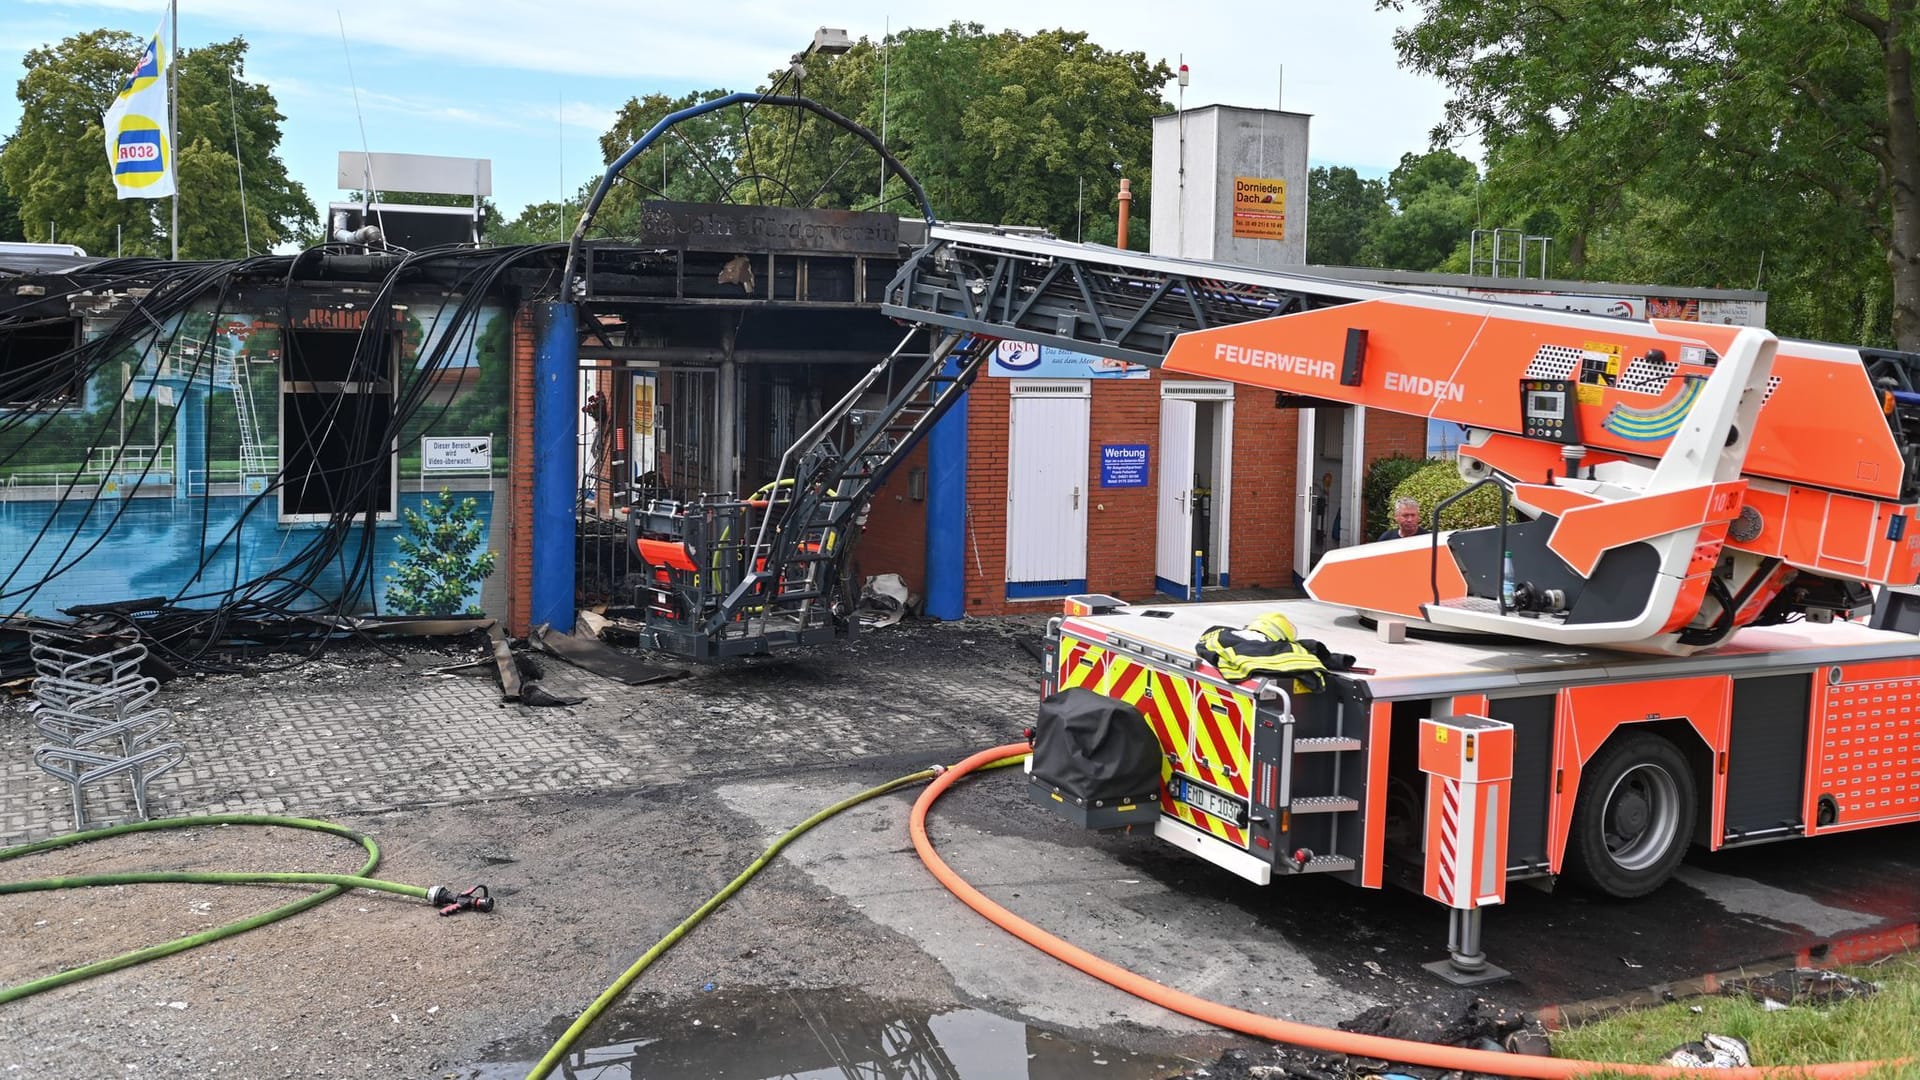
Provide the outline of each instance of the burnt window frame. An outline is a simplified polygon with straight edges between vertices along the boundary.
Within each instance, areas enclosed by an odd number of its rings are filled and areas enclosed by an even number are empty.
[[[9,326],[1,336],[6,344],[0,350],[0,413],[33,412],[84,408],[87,379],[81,347],[84,343],[82,319],[69,316],[56,316]],[[63,392],[32,398],[14,398],[9,395],[14,380],[11,376],[13,347],[23,333],[56,326],[67,323],[67,339],[66,348],[50,354],[40,362],[48,361],[64,352],[71,370],[69,379]]]
[[[279,366],[279,393],[277,401],[278,456],[282,477],[275,504],[280,525],[326,523],[344,509],[336,505],[325,512],[287,511],[288,500],[295,487],[289,463],[293,443],[289,441],[288,420],[294,413],[288,402],[293,398],[323,399],[364,394],[385,394],[388,406],[384,428],[389,440],[385,446],[388,474],[386,506],[375,511],[375,521],[397,521],[400,490],[398,440],[398,425],[391,422],[398,404],[400,340],[392,337],[387,349],[384,377],[354,377],[355,370],[316,372],[351,376],[343,379],[294,379],[293,374],[317,374],[311,370],[299,370],[307,361],[304,338],[336,335],[354,341],[350,356],[357,356],[362,330],[325,327],[287,328]],[[308,487],[303,481],[297,490],[304,495]],[[364,508],[352,508],[355,517],[364,513]],[[292,432],[304,439],[305,432]]]

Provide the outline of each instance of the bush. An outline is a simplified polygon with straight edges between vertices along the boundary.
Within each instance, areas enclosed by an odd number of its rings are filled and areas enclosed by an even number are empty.
[[[1467,486],[1454,463],[1442,462],[1423,467],[1404,480],[1391,491],[1391,498],[1411,497],[1421,505],[1423,524],[1430,522],[1433,509],[1439,502],[1459,492]],[[1486,485],[1471,495],[1452,504],[1445,512],[1441,525],[1442,529],[1470,528],[1498,524],[1500,515],[1501,493],[1494,485]]]
[[[449,490],[443,487],[437,499],[425,499],[422,513],[403,507],[406,533],[396,539],[405,563],[390,563],[395,571],[388,587],[387,602],[393,612],[409,615],[483,615],[478,603],[467,603],[467,598],[495,567],[496,555],[493,551],[480,552],[486,525],[479,517],[477,500],[470,497],[456,501]]]
[[[1371,540],[1393,525],[1392,508],[1397,486],[1410,476],[1427,466],[1440,463],[1440,459],[1418,458],[1396,454],[1376,459],[1368,469],[1362,485],[1362,497],[1365,514],[1365,529],[1361,540]]]

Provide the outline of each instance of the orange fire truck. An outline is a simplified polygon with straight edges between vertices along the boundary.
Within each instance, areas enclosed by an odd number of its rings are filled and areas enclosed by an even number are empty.
[[[1367,888],[1403,882],[1451,909],[1449,959],[1429,967],[1459,983],[1499,976],[1480,949],[1480,910],[1504,901],[1510,881],[1563,875],[1614,897],[1640,897],[1663,884],[1692,843],[1710,850],[1920,820],[1920,607],[1920,505],[1916,505],[1920,356],[1779,340],[1761,329],[1611,319],[1428,296],[1379,297],[1181,334],[1165,356],[1166,369],[1463,424],[1462,475],[1498,491],[1511,523],[1434,531],[1329,553],[1305,581],[1311,601],[1163,606],[1075,596],[1054,624],[1030,787],[1037,801],[1090,828],[1149,823],[1156,836],[1252,881],[1324,872]],[[1293,637],[1354,659],[1318,686],[1281,669],[1230,679],[1196,646],[1210,630],[1274,624],[1278,612]],[[1145,731],[1159,775],[1131,785],[1099,765]],[[1145,720],[1085,722],[1089,708]]]
[[[1463,475],[1511,511],[1488,527],[1431,532],[1328,553],[1305,580],[1311,601],[1167,607],[1077,596],[1053,625],[1029,788],[1036,801],[1089,828],[1149,825],[1157,836],[1255,882],[1322,872],[1368,888],[1401,881],[1450,908],[1450,957],[1434,969],[1457,982],[1497,976],[1480,949],[1481,916],[1516,880],[1564,876],[1621,898],[1658,888],[1693,843],[1714,849],[1920,820],[1920,354],[1778,340],[1763,329],[1618,319],[1459,299],[961,227],[937,226],[887,287],[881,309],[915,329],[788,451],[757,528],[731,527],[733,504],[672,508],[658,532],[687,550],[653,643],[699,656],[758,651],[835,632],[842,579],[870,495],[983,368],[995,339],[1020,339],[1272,390],[1289,400],[1385,409],[1461,425]],[[1264,636],[1275,657],[1250,667],[1204,643]],[[1327,674],[1291,667],[1308,641],[1333,661]]]

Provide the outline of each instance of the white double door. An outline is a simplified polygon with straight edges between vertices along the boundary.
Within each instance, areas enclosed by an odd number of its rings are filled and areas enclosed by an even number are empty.
[[[1089,384],[1076,380],[1036,380],[1012,384],[1010,410],[1006,579],[1009,597],[1054,595],[1083,587],[1087,573],[1087,518],[1091,401]]]

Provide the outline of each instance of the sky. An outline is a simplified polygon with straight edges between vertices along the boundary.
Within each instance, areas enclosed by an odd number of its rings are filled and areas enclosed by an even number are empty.
[[[1413,14],[1375,11],[1370,0],[1291,0],[1254,8],[1211,0],[918,1],[840,0],[831,6],[734,0],[663,4],[641,0],[179,0],[180,43],[189,48],[242,35],[251,45],[246,79],[270,85],[285,116],[281,157],[317,204],[340,200],[335,161],[343,149],[491,158],[495,202],[510,220],[526,204],[563,198],[603,171],[597,142],[624,101],[653,91],[675,96],[696,89],[752,90],[826,25],[877,40],[888,30],[976,20],[990,30],[1077,29],[1110,50],[1136,50],[1191,70],[1183,104],[1275,107],[1313,114],[1309,153],[1313,165],[1350,165],[1366,175],[1385,175],[1405,152],[1425,152],[1447,96],[1437,81],[1399,69],[1391,34]],[[147,37],[165,18],[160,0],[5,0],[0,7],[0,134],[13,131],[20,117],[15,87],[28,50],[86,30],[108,27]],[[1477,159],[1476,145],[1454,147]]]

